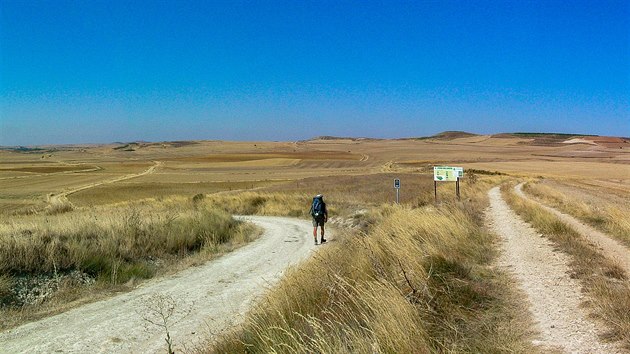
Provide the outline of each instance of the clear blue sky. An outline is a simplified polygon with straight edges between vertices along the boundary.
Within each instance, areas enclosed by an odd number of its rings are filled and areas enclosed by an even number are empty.
[[[528,131],[630,136],[630,1],[366,1],[82,1],[0,0],[0,145],[23,145],[144,140],[152,141],[198,139],[263,140],[295,140],[321,135],[388,137],[424,136],[447,130],[463,130],[481,133]]]

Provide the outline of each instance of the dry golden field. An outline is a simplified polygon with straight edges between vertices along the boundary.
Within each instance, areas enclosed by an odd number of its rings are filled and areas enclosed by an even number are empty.
[[[505,273],[493,270],[496,236],[486,230],[482,213],[488,205],[487,190],[505,181],[528,180],[526,191],[544,202],[585,221],[627,243],[630,196],[630,140],[529,134],[484,136],[450,133],[430,138],[389,140],[324,138],[293,142],[238,142],[208,141],[43,147],[37,150],[0,150],[0,232],[26,257],[9,260],[12,250],[4,247],[4,269],[14,273],[32,270],[54,273],[79,269],[111,284],[156,273],[155,259],[184,256],[218,246],[202,231],[210,227],[233,228],[228,213],[305,217],[313,194],[324,193],[332,216],[355,224],[354,231],[341,231],[340,245],[321,257],[342,263],[349,252],[359,255],[360,264],[349,262],[338,269],[328,269],[329,278],[320,284],[302,278],[323,259],[314,260],[292,273],[265,301],[273,302],[278,314],[268,314],[257,307],[249,316],[245,329],[210,345],[208,351],[241,350],[244,344],[254,342],[263,351],[281,348],[263,338],[270,338],[308,352],[322,344],[330,352],[345,350],[348,340],[367,352],[375,340],[384,346],[375,351],[406,351],[421,345],[428,351],[531,351],[529,319]],[[454,183],[438,184],[439,204],[433,204],[432,167],[436,165],[463,166],[465,173],[461,188],[462,202],[456,202]],[[286,303],[280,292],[302,286],[328,286],[339,294],[315,294],[308,302]],[[149,234],[172,240],[174,234],[186,235],[166,250],[156,247]],[[320,295],[345,312],[338,318],[317,305]],[[349,240],[374,235],[380,240],[400,236],[401,244],[369,241],[358,245]],[[417,336],[404,339],[405,327],[386,327],[402,315]],[[332,331],[348,321],[358,326],[342,327],[343,334],[326,343],[322,328]],[[401,178],[401,208],[394,208],[393,178]],[[28,252],[29,246],[18,241],[31,237],[43,250],[36,256]],[[11,286],[11,277],[0,274],[0,299]],[[628,340],[622,333],[630,322],[623,318],[611,337]],[[262,326],[303,332],[273,333],[258,329]],[[432,227],[445,227],[445,234],[429,237]],[[50,245],[67,250],[72,257],[60,256]],[[314,330],[317,340],[311,343],[301,342]],[[389,313],[380,306],[383,301],[397,310]],[[367,306],[373,313],[354,312],[356,307]],[[137,244],[125,245],[126,235],[132,235]],[[86,239],[107,252],[92,254],[94,247]],[[39,313],[22,315],[25,319],[41,317]],[[299,312],[292,306],[306,306],[307,313]],[[626,290],[612,299],[627,299]],[[421,261],[408,252],[415,247]],[[23,319],[0,325],[12,327]],[[130,220],[138,225],[129,231]],[[584,273],[588,265],[577,267]],[[623,271],[614,278],[624,279]],[[39,242],[42,237],[55,241]]]
[[[32,151],[0,151],[0,212],[5,215],[19,214],[44,208],[51,194],[69,193],[67,198],[77,206],[88,206],[148,198],[259,188],[293,183],[310,177],[368,175],[383,173],[407,173],[412,178],[428,178],[433,165],[458,165],[470,169],[502,172],[517,176],[540,177],[553,179],[627,200],[630,190],[630,142],[622,140],[616,144],[566,138],[548,139],[517,135],[475,136],[447,134],[440,137],[425,139],[383,140],[363,139],[322,139],[294,142],[233,142],[213,141],[119,144],[92,146],[54,146]],[[403,195],[414,192],[406,188],[403,180]],[[351,178],[340,183],[353,183]],[[384,189],[388,188],[389,181],[383,184]]]

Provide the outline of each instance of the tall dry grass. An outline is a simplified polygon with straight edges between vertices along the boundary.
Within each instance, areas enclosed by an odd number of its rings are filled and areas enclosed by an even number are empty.
[[[605,324],[608,329],[606,336],[612,340],[620,340],[626,348],[630,350],[630,284],[628,280],[629,275],[613,261],[606,258],[591,244],[580,236],[577,232],[550,213],[534,203],[518,197],[513,190],[513,185],[505,185],[503,189],[503,195],[514,210],[538,230],[549,238],[571,257],[572,275],[581,281],[584,290],[591,295],[594,301],[589,302],[589,306],[594,312],[597,318]]]
[[[248,241],[254,236],[252,226],[233,219],[231,215],[220,209],[212,207],[203,200],[186,198],[172,198],[159,203],[147,201],[77,210],[51,215],[44,214],[10,218],[0,222],[0,313],[22,303],[16,298],[18,290],[13,279],[27,277],[48,276],[79,271],[92,277],[101,288],[116,286],[135,279],[146,279],[180,265],[185,261],[200,262],[217,253],[228,250],[234,246]],[[81,295],[72,294],[67,301],[75,299]],[[67,294],[74,293],[74,289],[64,289]],[[33,307],[32,312],[36,314],[39,310]],[[0,321],[0,327],[5,326],[4,321]]]
[[[527,322],[523,317],[521,308],[504,275],[491,266],[495,255],[494,236],[483,230],[481,218],[485,193],[491,182],[480,182],[474,198],[468,202],[452,202],[423,207],[382,205],[371,209],[368,214],[370,229],[364,233],[337,235],[335,242],[319,249],[316,255],[299,267],[291,269],[283,278],[249,314],[241,328],[218,339],[201,352],[298,353],[394,352],[399,353],[448,352],[530,352],[534,350],[527,341]]]
[[[524,184],[524,191],[545,203],[573,216],[615,237],[626,244],[630,246],[630,204],[622,204],[606,200],[603,198],[591,198],[587,200],[581,197],[582,193],[577,189],[575,194],[566,193],[547,185],[540,183],[530,183]]]
[[[357,210],[364,210],[395,201],[394,178],[400,178],[402,185],[400,196],[401,204],[416,207],[434,205],[433,184],[432,175],[379,173],[380,174],[343,176],[315,177],[249,192],[228,192],[213,194],[206,197],[210,204],[234,214],[247,214],[307,217],[313,196],[323,194],[331,215],[344,217],[355,214]],[[480,208],[479,203],[483,203],[485,196],[480,191],[501,178],[496,177],[482,179],[477,183],[464,178],[461,182],[461,199],[470,205],[475,203],[475,208]],[[457,203],[454,183],[444,183],[439,186],[438,203]]]
[[[120,267],[130,267],[129,272],[145,277],[151,273],[149,261],[169,255],[184,255],[206,248],[213,248],[220,244],[228,242],[238,230],[239,222],[223,211],[203,208],[188,208],[164,213],[148,209],[139,209],[130,207],[113,211],[108,215],[92,213],[45,219],[45,222],[11,227],[5,227],[0,230],[0,272],[6,273],[19,272],[34,273],[73,270],[81,270],[94,275],[109,275],[116,264]]]

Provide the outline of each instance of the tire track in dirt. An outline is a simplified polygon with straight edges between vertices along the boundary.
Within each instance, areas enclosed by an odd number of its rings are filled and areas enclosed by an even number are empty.
[[[597,230],[592,227],[581,222],[575,218],[556,209],[541,203],[534,199],[527,196],[522,189],[523,182],[515,186],[515,191],[519,196],[536,204],[553,214],[576,231],[583,237],[593,244],[608,258],[613,260],[625,271],[627,275],[630,275],[630,249],[610,236]]]
[[[244,218],[264,228],[265,232],[259,239],[239,249],[198,267],[190,268],[174,275],[145,283],[133,291],[67,311],[63,313],[0,333],[0,351],[8,353],[154,353],[166,351],[165,332],[156,326],[148,326],[142,316],[146,314],[146,300],[155,295],[171,296],[177,304],[176,311],[191,311],[180,322],[170,327],[170,334],[174,341],[176,353],[195,345],[222,331],[229,329],[240,322],[251,305],[267,288],[278,280],[285,269],[308,257],[316,249],[312,244],[312,228],[309,221],[290,218],[249,216]]]
[[[614,344],[602,343],[598,337],[599,330],[595,324],[588,320],[588,314],[581,305],[585,299],[578,281],[570,277],[569,257],[560,251],[556,251],[553,243],[539,234],[513,211],[502,198],[499,187],[495,187],[488,192],[490,205],[486,216],[491,230],[501,237],[502,241],[499,265],[512,274],[522,292],[526,294],[530,312],[534,320],[537,337],[534,343],[544,351],[558,350],[573,353],[615,353],[620,351]]]
[[[154,173],[157,167],[161,166],[164,163],[160,161],[154,161],[154,165],[153,165],[146,170],[140,173],[126,175],[109,180],[93,183],[79,187],[53,195],[48,198],[49,204],[62,203],[67,203],[72,204],[67,198],[69,195],[88,189],[111,183],[120,182],[126,180],[143,176]]]

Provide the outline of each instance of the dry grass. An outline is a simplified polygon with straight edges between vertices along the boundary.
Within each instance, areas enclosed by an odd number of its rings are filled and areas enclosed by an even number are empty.
[[[476,192],[469,203],[442,203],[439,207],[387,206],[372,207],[367,217],[369,231],[338,235],[334,242],[319,251],[316,256],[297,268],[291,269],[282,280],[250,313],[242,328],[219,339],[202,352],[308,353],[315,352],[336,353],[355,352],[364,353],[387,352],[530,352],[534,350],[527,342],[527,320],[504,275],[491,266],[495,255],[494,236],[484,231],[479,216],[485,203],[484,192],[491,183],[483,180],[475,188]]]
[[[64,199],[56,199],[45,207],[44,212],[49,215],[53,215],[66,213],[71,211],[74,209],[72,205],[68,200]]]
[[[149,204],[110,208],[106,213],[102,210],[60,215],[23,223],[14,222],[0,227],[0,272],[50,272],[56,269],[60,271],[76,269],[86,271],[92,274],[110,273],[115,262],[131,265],[167,255],[183,255],[230,241],[233,235],[239,228],[240,223],[222,211],[203,207],[195,207],[190,201],[180,204],[171,201],[158,206]]]
[[[160,182],[151,183],[123,182],[119,183],[107,184],[81,191],[73,194],[68,197],[72,202],[79,206],[90,206],[124,202],[131,200],[137,200],[150,198],[161,199],[167,198],[178,195],[187,195],[189,196],[201,193],[206,194],[239,189],[252,189],[282,183],[278,181],[249,181],[247,182],[213,182],[191,183]]]
[[[342,160],[359,160],[361,156],[345,152],[335,151],[303,151],[299,152],[278,152],[274,153],[270,152],[262,153],[247,153],[231,154],[227,153],[221,154],[211,154],[203,156],[191,157],[182,157],[171,159],[177,161],[204,163],[231,162],[253,161],[271,159],[287,159]]]
[[[585,240],[575,231],[560,221],[553,215],[532,202],[520,198],[514,194],[512,186],[506,185],[503,189],[504,195],[509,204],[528,222],[549,238],[565,252],[571,256],[572,261],[570,265],[573,270],[572,275],[581,281],[583,288],[594,300],[588,303],[597,316],[606,326],[609,330],[607,337],[612,340],[620,340],[630,350],[630,285],[627,280],[628,276],[621,268],[598,252],[596,248]]]
[[[251,240],[254,234],[251,226],[235,220],[228,214],[197,199],[176,198],[157,203],[149,201],[48,215],[33,215],[6,220],[0,224],[0,274],[4,274],[0,281],[0,303],[22,305],[17,299],[17,289],[8,284],[13,277],[66,274],[72,271],[79,271],[93,277],[101,290],[117,286],[136,279],[145,279],[167,271],[192,258],[201,261]],[[56,303],[64,305],[63,297],[67,296],[65,303],[81,298],[81,291],[76,292],[79,283],[59,286]],[[34,318],[43,310],[50,311],[48,307],[30,306],[24,318]],[[4,318],[0,323],[0,327],[17,324]],[[0,308],[0,314],[12,308]]]
[[[103,168],[97,171],[14,178],[29,172],[0,171],[0,209],[7,218],[0,218],[0,235],[11,234],[10,238],[0,237],[0,250],[17,246],[16,266],[2,253],[0,260],[14,272],[24,266],[38,272],[58,268],[101,269],[100,281],[91,291],[131,277],[140,277],[159,270],[157,258],[168,266],[185,255],[205,255],[207,235],[196,233],[203,221],[215,216],[221,221],[228,213],[306,216],[312,196],[323,192],[333,217],[349,217],[359,210],[372,210],[366,214],[360,213],[362,233],[342,235],[302,267],[291,270],[279,286],[251,313],[244,329],[223,340],[214,350],[238,351],[399,352],[529,352],[533,349],[526,342],[526,317],[505,276],[491,267],[494,237],[482,231],[485,194],[490,184],[499,182],[503,177],[480,177],[477,184],[466,178],[462,181],[462,202],[455,201],[453,183],[439,184],[440,203],[434,207],[432,178],[424,172],[434,164],[450,164],[493,171],[538,174],[550,171],[587,178],[628,178],[618,163],[628,158],[614,151],[606,153],[613,160],[579,160],[581,146],[573,151],[564,147],[518,145],[528,139],[483,137],[453,139],[449,142],[405,140],[320,140],[308,142],[229,142],[213,141],[168,144],[135,144],[132,151],[113,150],[114,146],[61,148],[42,159],[41,153],[32,154],[0,151],[0,164],[3,169],[27,169],[64,161]],[[47,196],[146,170],[155,161],[164,161],[154,174],[88,189],[69,196],[78,208],[52,207],[50,215],[14,215],[41,206]],[[54,304],[83,299],[86,292],[73,286],[63,287],[41,307],[56,308]],[[223,192],[198,198],[195,204],[170,196],[204,194],[240,187],[224,181],[245,181],[242,188],[265,186],[261,191],[243,193]],[[601,316],[616,322],[622,306],[630,307],[618,298],[620,305],[610,302],[599,303]],[[401,207],[380,207],[394,201],[393,178],[401,178]],[[602,298],[614,298],[615,288],[596,285],[590,291]],[[28,314],[15,310],[0,312],[0,318],[28,318]],[[173,236],[172,242],[163,238],[161,245],[146,238],[154,233]],[[87,262],[101,257],[94,248],[114,257],[111,261]],[[294,181],[271,187],[262,183],[266,179]],[[11,284],[6,276],[0,279],[0,291]],[[126,201],[140,198],[150,198],[130,205]],[[33,250],[19,243],[32,240]]]
[[[4,299],[6,299],[10,297],[12,292],[13,284],[13,280],[10,276],[4,275],[0,275],[0,306],[4,305]]]
[[[95,166],[73,165],[53,165],[51,166],[30,166],[26,167],[4,168],[0,169],[0,173],[4,173],[6,171],[22,172],[35,173],[55,173],[73,171],[77,171],[92,170],[96,168]]]
[[[209,201],[231,213],[239,214],[277,215],[284,216],[307,217],[313,195],[323,194],[331,216],[339,216],[343,217],[354,214],[358,210],[376,207],[384,203],[393,203],[395,199],[395,191],[393,187],[394,178],[399,178],[401,182],[400,202],[405,205],[418,206],[434,205],[432,176],[427,174],[391,173],[381,173],[365,175],[318,177],[307,178],[302,180],[264,188],[258,191],[233,193],[219,193],[207,196]],[[482,188],[486,188],[491,179],[485,180],[477,184],[465,179],[461,183],[461,192],[462,200],[472,203],[478,203],[479,199],[473,198]],[[444,183],[439,186],[439,203],[452,203],[456,202],[454,183]]]
[[[573,194],[565,193],[550,186],[539,183],[528,183],[524,186],[524,190],[539,200],[549,205],[559,209],[615,237],[626,244],[630,246],[630,205],[618,203],[605,198],[589,198],[583,197],[579,190],[574,187],[575,191]]]

